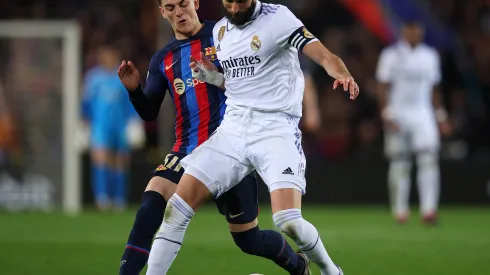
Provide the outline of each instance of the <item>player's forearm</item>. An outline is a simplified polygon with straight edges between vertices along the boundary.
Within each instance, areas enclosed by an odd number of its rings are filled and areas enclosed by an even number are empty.
[[[133,91],[128,91],[130,100],[134,108],[141,118],[145,121],[150,122],[155,120],[158,115],[160,108],[161,102],[156,102],[147,97],[140,84],[137,89]]]
[[[322,65],[323,67],[330,76],[336,79],[340,79],[352,77],[346,66],[342,60],[337,56],[336,55],[331,53],[332,54],[327,54],[323,59]]]
[[[386,83],[378,83],[378,100],[381,112],[381,117],[384,118],[388,118],[389,114],[388,105],[388,94],[390,86],[390,84]]]
[[[448,116],[447,112],[444,107],[442,96],[438,87],[437,86],[433,88],[433,104],[435,111],[436,118],[438,122],[443,122],[447,120]]]
[[[348,78],[352,76],[351,75],[344,63],[339,57],[331,52],[319,41],[315,41],[306,45],[303,49],[303,53],[308,57],[324,68],[328,74],[332,77],[336,79]]]

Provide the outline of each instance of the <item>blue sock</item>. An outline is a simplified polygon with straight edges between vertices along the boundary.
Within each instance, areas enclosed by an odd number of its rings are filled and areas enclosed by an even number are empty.
[[[277,265],[294,275],[303,273],[306,266],[304,261],[298,256],[280,233],[272,230],[260,230],[258,226],[243,232],[231,232],[236,245],[245,253],[269,259],[275,262]]]
[[[138,275],[144,267],[147,261],[153,238],[163,220],[164,214],[164,210],[166,206],[166,201],[160,193],[153,191],[147,191],[143,193],[142,199],[142,203],[136,215],[135,221],[120,263],[120,275]]]
[[[113,192],[112,194],[115,207],[120,208],[124,208],[126,203],[126,191],[127,183],[126,185],[127,174],[126,172],[120,169],[114,169],[116,170],[112,170],[112,176]]]
[[[108,183],[110,179],[108,169],[105,165],[95,164],[92,167],[92,184],[95,202],[100,206],[107,206],[109,201],[108,190]]]

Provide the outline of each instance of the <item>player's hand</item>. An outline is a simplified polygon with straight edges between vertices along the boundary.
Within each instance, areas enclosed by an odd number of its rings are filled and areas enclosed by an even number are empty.
[[[444,121],[439,123],[439,128],[440,132],[443,137],[448,137],[452,135],[453,130],[449,121],[447,120]]]
[[[128,91],[134,91],[139,86],[140,80],[140,76],[139,72],[135,66],[131,61],[129,61],[123,60],[118,70],[118,74],[122,84],[123,84]]]
[[[391,132],[399,132],[400,130],[400,128],[396,122],[392,120],[384,120],[384,126],[386,131]]]
[[[198,72],[199,68],[198,69],[198,64],[202,65],[205,69],[210,70],[218,71],[217,67],[209,60],[205,57],[205,56],[201,51],[199,58],[200,60],[195,59],[191,54],[190,59],[191,62],[190,65],[191,69],[195,72]]]
[[[344,91],[348,91],[350,95],[350,100],[354,100],[358,97],[359,93],[359,87],[358,85],[352,77],[345,77],[347,78],[343,78],[335,80],[333,84],[333,89],[335,89],[341,85],[343,86]]]

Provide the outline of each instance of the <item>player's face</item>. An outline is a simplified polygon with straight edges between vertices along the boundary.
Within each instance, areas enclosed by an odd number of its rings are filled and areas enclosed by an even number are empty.
[[[108,47],[102,47],[98,52],[98,60],[99,64],[107,68],[108,69],[114,69],[119,64],[120,60],[119,53],[116,49]]]
[[[412,45],[416,45],[421,42],[422,42],[424,34],[424,33],[423,29],[421,25],[416,23],[411,23],[413,24],[408,24],[403,27],[402,34],[405,40]]]
[[[222,0],[224,9],[225,10],[225,14],[228,20],[234,25],[238,26],[243,25],[249,21],[253,15],[256,5],[256,0]]]
[[[160,7],[160,12],[164,18],[168,20],[172,27],[174,31],[185,35],[193,33],[196,25],[195,23],[198,22],[197,10],[199,7],[199,0],[162,0],[162,3]]]

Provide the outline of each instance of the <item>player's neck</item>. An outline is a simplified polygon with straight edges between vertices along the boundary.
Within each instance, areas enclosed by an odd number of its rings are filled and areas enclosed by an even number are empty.
[[[175,38],[178,40],[184,40],[189,38],[195,35],[202,29],[203,25],[198,19],[195,23],[194,21],[194,25],[191,32],[187,33],[184,34],[184,33],[175,32]]]

